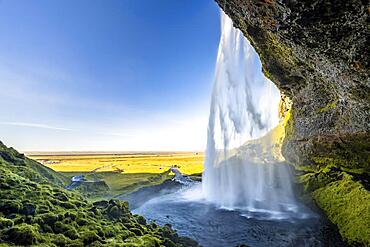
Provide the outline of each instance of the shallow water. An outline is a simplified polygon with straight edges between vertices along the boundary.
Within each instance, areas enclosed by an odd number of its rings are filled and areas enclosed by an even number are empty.
[[[315,214],[307,209],[303,206],[299,213],[283,214],[276,215],[274,212],[254,212],[246,210],[230,210],[219,208],[203,199],[201,192],[201,184],[195,182],[189,185],[182,185],[173,181],[169,181],[161,185],[142,189],[128,196],[119,198],[131,202],[130,206],[134,213],[142,215],[148,220],[152,220],[161,225],[170,224],[178,231],[179,235],[188,236],[198,241],[203,246],[208,247],[219,247],[235,246],[238,244],[246,244],[251,247],[282,246],[326,246],[323,234],[320,230],[323,225],[322,220]]]

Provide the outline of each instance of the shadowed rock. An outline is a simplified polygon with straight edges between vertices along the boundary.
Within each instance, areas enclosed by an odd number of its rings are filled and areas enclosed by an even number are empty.
[[[228,1],[216,0],[222,9],[232,18],[234,25],[238,27],[251,42],[260,56],[265,73],[293,103],[291,116],[283,150],[284,157],[293,163],[303,165],[322,164],[329,161],[341,166],[369,168],[370,160],[370,137],[369,133],[370,125],[370,59],[370,42],[369,38],[370,30],[368,23],[369,8],[368,1],[353,0],[349,1],[340,0],[334,1],[299,1],[253,0],[249,1],[233,0]],[[350,156],[352,160],[347,162]]]

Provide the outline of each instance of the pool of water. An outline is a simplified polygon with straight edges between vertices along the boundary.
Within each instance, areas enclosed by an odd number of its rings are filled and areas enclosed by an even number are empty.
[[[245,244],[252,247],[281,246],[342,246],[337,239],[328,240],[328,236],[321,230],[326,227],[327,222],[322,219],[317,215],[302,205],[299,206],[301,210],[289,212],[268,212],[249,209],[232,210],[219,207],[203,199],[201,191],[201,184],[195,182],[187,185],[183,185],[173,181],[168,181],[163,184],[142,189],[127,196],[120,197],[120,199],[128,200],[133,213],[143,215],[148,221],[154,221],[160,225],[169,224],[178,231],[179,235],[187,236],[192,238],[199,242],[202,246],[209,247],[220,247],[235,246],[239,244]]]

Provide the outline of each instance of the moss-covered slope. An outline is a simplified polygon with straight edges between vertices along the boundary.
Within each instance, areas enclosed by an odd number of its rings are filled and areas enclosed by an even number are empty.
[[[306,171],[305,174],[299,177],[304,186],[305,192],[310,194],[316,203],[327,215],[332,222],[338,226],[339,231],[343,238],[350,244],[356,246],[370,246],[370,192],[366,189],[367,183],[359,178],[360,174],[353,174],[351,175],[346,172],[339,169],[334,166],[328,166],[318,170]]]
[[[62,185],[66,182],[65,177],[25,157],[14,150],[6,147],[0,142],[0,245],[19,245],[58,246],[180,246],[198,246],[192,239],[180,237],[168,226],[161,227],[153,223],[147,223],[143,216],[132,215],[126,202],[114,200],[89,203],[78,193],[65,190]]]
[[[21,176],[29,179],[35,182],[42,183],[50,182],[55,185],[63,186],[70,182],[70,179],[63,175],[50,169],[51,168],[46,167],[39,163],[26,157],[22,154],[18,153],[15,149],[6,147],[0,140],[0,161],[3,164],[8,164],[6,169],[17,174]]]
[[[313,192],[313,196],[315,200],[322,209],[328,212],[328,218],[337,225],[343,238],[352,244],[361,244],[365,246],[370,246],[370,193],[364,188],[360,182],[353,180],[353,177],[347,174],[343,173],[340,180],[335,181]]]

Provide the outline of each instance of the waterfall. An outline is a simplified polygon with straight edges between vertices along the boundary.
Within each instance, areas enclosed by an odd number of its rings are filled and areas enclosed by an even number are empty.
[[[207,146],[202,185],[203,193],[207,200],[215,203],[221,207],[235,209],[245,209],[249,211],[270,212],[279,212],[293,210],[295,203],[291,184],[290,174],[286,166],[274,164],[257,164],[249,159],[248,155],[238,155],[237,148],[247,141],[261,137],[278,124],[278,103],[280,99],[279,91],[274,84],[263,75],[259,57],[249,42],[238,29],[234,28],[231,19],[222,12],[221,17],[221,35],[216,66],[214,86],[212,94],[208,129]]]

